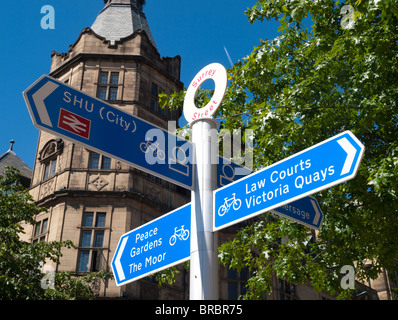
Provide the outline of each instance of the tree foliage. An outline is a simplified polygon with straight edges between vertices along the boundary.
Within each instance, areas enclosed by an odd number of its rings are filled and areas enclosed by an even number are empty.
[[[344,265],[355,265],[356,276],[360,281],[375,278],[383,267],[392,270],[397,267],[398,255],[397,183],[395,174],[397,170],[398,70],[398,7],[396,1],[353,1],[344,3],[337,1],[305,1],[259,1],[247,13],[250,22],[276,19],[280,22],[279,35],[276,39],[262,41],[248,57],[234,66],[230,74],[231,84],[227,101],[222,112],[226,127],[238,125],[254,129],[256,133],[255,163],[260,167],[271,164],[345,130],[351,130],[365,145],[365,153],[357,178],[316,195],[325,215],[323,224],[315,242],[308,243],[308,229],[282,218],[265,224],[261,221],[241,231],[234,243],[260,251],[259,259],[250,258],[248,253],[236,256],[229,243],[220,248],[222,260],[227,263],[229,258],[223,258],[223,254],[245,262],[254,272],[248,296],[257,298],[262,290],[260,278],[270,279],[271,270],[279,277],[294,283],[304,283],[309,278],[316,289],[334,293],[341,292],[338,270]],[[343,28],[342,7],[350,4],[353,12],[351,26]],[[275,246],[278,240],[285,237],[289,239],[286,243]],[[235,117],[231,120],[233,114],[248,114],[246,119]],[[348,292],[343,291],[341,297],[347,297]],[[258,266],[252,266],[254,259]]]
[[[324,213],[324,221],[316,238],[310,238],[310,229],[283,218],[278,218],[268,213],[256,222],[240,231],[235,239],[221,246],[219,257],[222,263],[237,269],[248,267],[252,273],[245,298],[259,299],[272,290],[271,278],[273,274],[294,284],[311,282],[316,290],[324,290],[331,294],[339,294],[339,298],[350,298],[355,291],[341,290],[339,270],[345,265],[354,265],[357,279],[363,281],[376,278],[383,268],[397,271],[398,255],[398,185],[397,181],[398,161],[398,3],[392,0],[323,1],[303,0],[260,0],[246,12],[249,22],[262,21],[278,21],[279,33],[276,38],[262,40],[247,57],[235,64],[229,72],[229,87],[217,115],[222,121],[222,129],[253,129],[255,134],[254,165],[256,169],[272,164],[346,130],[351,130],[365,146],[365,153],[356,178],[315,195]],[[182,105],[183,93],[171,96],[174,107]]]
[[[37,206],[28,191],[19,183],[20,172],[13,168],[6,168],[5,172],[0,176],[0,300],[40,300],[71,299],[82,298],[91,299],[95,297],[91,284],[97,281],[110,279],[110,273],[104,272],[94,273],[84,277],[73,277],[70,272],[48,273],[43,273],[42,267],[48,263],[59,263],[62,256],[61,248],[73,248],[73,243],[69,241],[55,242],[57,241],[32,243],[21,241],[19,235],[24,232],[22,222],[35,225],[35,215],[46,210]]]

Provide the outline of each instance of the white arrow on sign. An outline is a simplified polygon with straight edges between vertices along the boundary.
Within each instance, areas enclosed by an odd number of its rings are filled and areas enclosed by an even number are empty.
[[[343,138],[339,140],[337,140],[337,142],[344,150],[347,154],[347,157],[344,164],[343,168],[341,172],[341,175],[343,175],[349,172],[353,163],[357,151],[355,148],[347,139],[348,138]]]
[[[124,274],[122,266],[121,261],[120,262],[125,247],[129,237],[127,237],[123,239],[118,253],[115,259],[115,263],[116,269],[119,275],[119,277],[121,281],[125,279],[125,274]]]
[[[313,222],[314,225],[317,225],[321,216],[321,214],[319,210],[318,211],[318,207],[315,200],[313,199],[310,200],[312,205],[314,209],[316,214],[315,215]]]
[[[37,107],[37,111],[39,115],[41,122],[46,125],[50,127],[53,127],[52,123],[48,114],[47,109],[43,101],[59,87],[56,83],[49,81],[41,88],[35,93],[32,96],[33,99]]]

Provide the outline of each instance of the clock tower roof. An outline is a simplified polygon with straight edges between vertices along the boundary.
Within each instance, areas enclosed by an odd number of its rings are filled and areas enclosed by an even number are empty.
[[[104,0],[105,7],[101,10],[91,28],[98,35],[113,43],[131,35],[138,30],[143,30],[147,35],[152,44],[156,49],[156,44],[154,40],[145,15],[143,11],[143,7],[145,3],[145,0]]]

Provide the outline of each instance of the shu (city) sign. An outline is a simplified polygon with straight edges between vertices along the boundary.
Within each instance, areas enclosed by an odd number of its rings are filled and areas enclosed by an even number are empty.
[[[119,160],[139,169],[189,189],[193,189],[193,149],[191,143],[131,114],[125,112],[99,99],[93,97],[71,87],[49,76],[44,75],[28,88],[23,94],[35,127],[72,141],[97,152]]]

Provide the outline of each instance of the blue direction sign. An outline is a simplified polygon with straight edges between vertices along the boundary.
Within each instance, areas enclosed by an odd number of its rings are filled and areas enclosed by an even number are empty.
[[[37,128],[72,141],[98,152],[117,159],[137,168],[189,189],[193,189],[193,171],[192,158],[193,149],[191,143],[139,118],[122,111],[103,101],[88,95],[46,75],[40,78],[24,92],[24,97],[34,124]]]
[[[48,76],[43,76],[24,92],[24,97],[34,124],[37,128],[65,138],[98,152],[120,160],[132,166],[186,188],[193,190],[193,167],[192,162],[193,144],[139,118],[124,112],[103,101],[86,94]],[[221,187],[251,172],[250,170],[219,156],[217,167],[217,186]]]
[[[112,261],[112,268],[115,278],[117,286],[121,286],[144,277],[188,260],[190,259],[191,216],[191,204],[187,204],[161,217],[135,229],[121,236]]]
[[[323,214],[316,199],[313,197],[304,197],[304,198],[291,202],[280,207],[274,209],[270,211],[278,215],[288,218],[311,228],[319,230],[323,219]]]
[[[364,146],[350,131],[346,131],[255,173],[214,191],[214,212],[213,225],[214,231],[218,230],[287,204],[291,202],[346,181],[355,177],[364,152]]]

